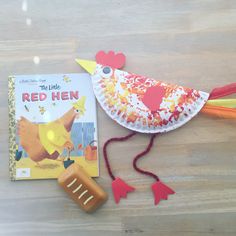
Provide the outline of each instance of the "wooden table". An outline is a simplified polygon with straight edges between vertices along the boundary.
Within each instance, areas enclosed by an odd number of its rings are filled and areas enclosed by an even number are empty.
[[[8,168],[8,123],[7,76],[13,74],[58,73],[83,72],[73,60],[77,57],[93,59],[96,52],[101,49],[108,50],[123,51],[127,57],[126,69],[133,72],[207,91],[215,87],[236,81],[236,2],[232,0],[204,0],[194,1],[184,0],[180,1],[170,0],[140,0],[96,1],[76,0],[2,1],[0,5],[0,110],[1,117],[0,128],[0,146],[1,154],[0,177],[0,235],[34,235],[153,235],[178,236],[189,235],[193,236],[236,235],[236,122],[199,115],[182,128],[158,137],[152,152],[138,164],[156,173],[178,193],[166,201],[162,201],[160,205],[154,206],[150,186],[152,182],[150,178],[137,174],[132,168],[132,157],[145,148],[149,139],[147,135],[140,135],[125,143],[115,145],[109,150],[115,173],[137,188],[135,193],[129,195],[128,200],[122,200],[118,206],[114,204],[110,186],[111,182],[105,169],[101,151],[102,144],[110,137],[124,135],[129,132],[109,119],[99,107],[98,114],[101,177],[96,180],[108,191],[110,198],[106,205],[92,215],[85,214],[61,191],[55,180],[10,182]]]

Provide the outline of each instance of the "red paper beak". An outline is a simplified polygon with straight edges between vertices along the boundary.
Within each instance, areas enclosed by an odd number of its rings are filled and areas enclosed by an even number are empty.
[[[115,178],[115,180],[113,180],[112,185],[113,194],[115,202],[118,204],[120,200],[121,197],[126,198],[128,192],[132,192],[136,189],[134,187],[130,186],[123,181],[123,180],[119,178]]]
[[[154,200],[155,200],[154,202],[156,206],[160,201],[160,200],[164,199],[162,200],[166,200],[168,199],[168,195],[173,194],[175,194],[175,192],[170,188],[164,184],[160,181],[158,181],[151,185],[153,186],[151,186],[154,196]]]

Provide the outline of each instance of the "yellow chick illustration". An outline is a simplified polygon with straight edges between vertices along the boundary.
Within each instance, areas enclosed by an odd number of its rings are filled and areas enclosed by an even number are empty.
[[[82,96],[79,100],[74,103],[72,103],[73,107],[75,108],[78,113],[79,111],[81,115],[84,115],[85,111],[86,111],[85,106],[86,97],[84,96]]]

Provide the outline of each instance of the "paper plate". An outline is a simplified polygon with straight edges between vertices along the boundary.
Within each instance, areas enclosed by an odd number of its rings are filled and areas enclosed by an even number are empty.
[[[209,95],[208,93],[172,84],[133,74],[120,70],[98,64],[92,77],[92,82],[95,95],[101,106],[109,116],[121,125],[131,130],[143,133],[161,133],[173,130],[183,125],[196,115],[204,105],[208,99]]]

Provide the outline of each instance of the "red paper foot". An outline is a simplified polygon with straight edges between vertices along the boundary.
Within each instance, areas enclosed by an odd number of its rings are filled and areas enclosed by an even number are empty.
[[[115,180],[113,180],[112,185],[113,194],[115,202],[118,204],[120,200],[121,197],[126,198],[128,192],[132,192],[136,189],[134,187],[130,186],[123,181],[123,180],[119,178],[115,178]]]
[[[152,185],[151,187],[154,195],[155,201],[155,205],[157,205],[160,201],[160,200],[164,199],[162,200],[166,200],[168,199],[168,195],[173,194],[175,194],[175,192],[170,188],[164,184],[160,181],[158,181],[153,184]]]

